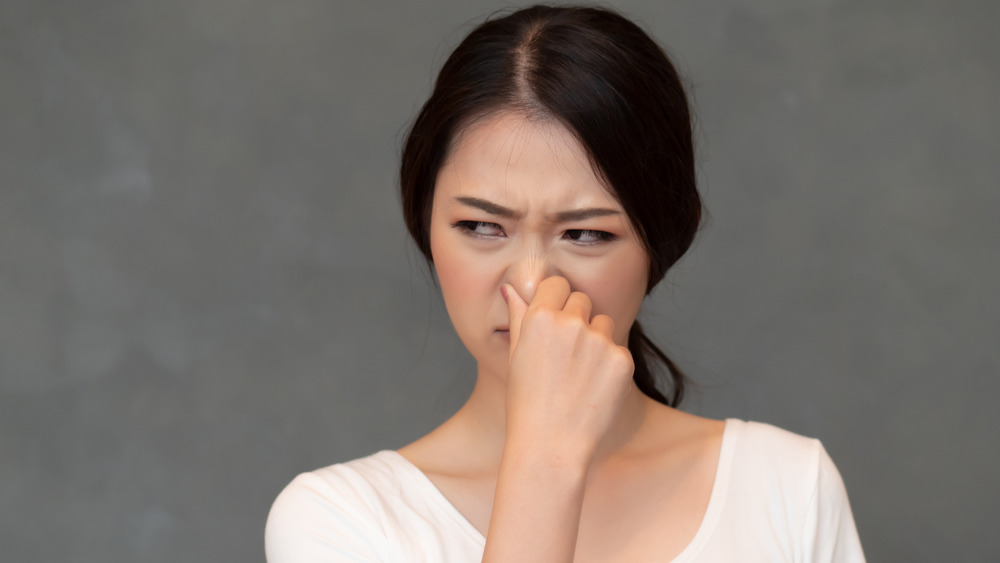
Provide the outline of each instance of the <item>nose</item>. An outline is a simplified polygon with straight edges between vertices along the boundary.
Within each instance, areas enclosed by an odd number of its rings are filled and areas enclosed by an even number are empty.
[[[539,283],[546,278],[555,275],[561,275],[560,271],[546,254],[543,249],[536,245],[528,245],[526,248],[519,250],[517,255],[512,261],[508,269],[505,282],[511,284],[524,301],[530,303],[533,299]]]

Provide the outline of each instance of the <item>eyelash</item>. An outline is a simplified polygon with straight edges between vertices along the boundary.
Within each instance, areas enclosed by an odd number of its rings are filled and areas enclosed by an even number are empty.
[[[479,239],[487,240],[496,238],[495,236],[485,235],[475,232],[476,228],[482,225],[494,227],[500,229],[499,224],[480,221],[463,220],[455,223],[451,226],[458,229],[468,236]],[[571,232],[588,233],[596,237],[598,240],[590,242],[573,241],[582,246],[594,246],[617,239],[616,235],[604,231],[583,229],[570,229],[565,232]]]

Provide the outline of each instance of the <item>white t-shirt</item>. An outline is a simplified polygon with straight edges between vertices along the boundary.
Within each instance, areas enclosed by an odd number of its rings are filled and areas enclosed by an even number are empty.
[[[691,543],[671,562],[864,562],[864,557],[841,476],[820,442],[762,423],[727,418],[714,485],[704,518]],[[388,562],[469,563],[481,561],[486,538],[457,510],[420,470],[395,451],[384,450],[369,456],[299,475],[278,495],[269,514],[264,536],[268,563],[359,562]]]

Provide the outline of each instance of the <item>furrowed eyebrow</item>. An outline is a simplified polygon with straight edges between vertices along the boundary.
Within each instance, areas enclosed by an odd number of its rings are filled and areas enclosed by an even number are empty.
[[[522,217],[519,213],[495,203],[483,199],[463,196],[459,196],[454,199],[465,205],[476,208],[493,215],[508,218],[520,219]]]
[[[575,221],[598,217],[613,215],[620,215],[619,211],[606,208],[586,208],[574,210],[563,211],[547,218],[548,222],[557,223]],[[484,199],[463,196],[459,196],[454,199],[465,205],[479,209],[490,214],[506,218],[521,219],[520,213]]]

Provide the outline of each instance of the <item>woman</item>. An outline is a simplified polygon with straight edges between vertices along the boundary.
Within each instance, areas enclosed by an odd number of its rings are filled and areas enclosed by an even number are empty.
[[[691,244],[700,219],[689,113],[678,75],[660,48],[634,24],[611,11],[589,8],[534,7],[482,23],[450,56],[406,140],[401,167],[402,199],[408,230],[436,273],[448,313],[461,340],[478,362],[476,385],[466,404],[440,427],[405,447],[300,475],[277,498],[269,516],[266,537],[268,561],[576,561],[864,561],[841,477],[820,443],[765,424],[705,419],[676,410],[684,391],[684,375],[648,340],[635,320],[643,300]],[[666,396],[655,387],[650,362],[664,362],[672,377]]]

